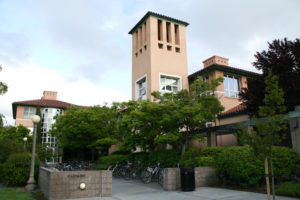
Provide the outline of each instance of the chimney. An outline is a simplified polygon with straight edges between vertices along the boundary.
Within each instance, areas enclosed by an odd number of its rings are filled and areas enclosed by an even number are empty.
[[[57,100],[57,92],[51,91],[44,91],[43,93],[43,97],[40,99],[53,100]]]
[[[220,65],[228,66],[228,63],[229,59],[227,58],[222,57],[218,56],[213,56],[209,58],[204,61],[203,62],[204,68],[208,67],[215,64]]]

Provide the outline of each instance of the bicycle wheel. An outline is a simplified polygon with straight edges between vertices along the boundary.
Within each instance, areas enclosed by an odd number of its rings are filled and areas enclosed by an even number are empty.
[[[143,183],[147,184],[151,182],[152,178],[152,174],[148,171],[143,171],[141,175],[141,179]]]
[[[158,182],[161,187],[163,187],[164,181],[164,175],[163,170],[162,168],[159,172],[158,178]]]
[[[125,181],[126,180],[130,180],[131,178],[131,171],[132,170],[128,169],[126,171],[125,169],[124,176]]]

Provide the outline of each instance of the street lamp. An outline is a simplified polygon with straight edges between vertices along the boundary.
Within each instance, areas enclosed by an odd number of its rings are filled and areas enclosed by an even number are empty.
[[[36,142],[37,126],[40,121],[40,117],[38,115],[34,115],[32,118],[32,120],[34,124],[33,137],[32,152],[30,174],[29,178],[25,187],[26,190],[31,191],[35,189],[36,183],[34,179],[34,172],[35,158]]]
[[[23,138],[24,144],[24,150],[26,150],[26,143],[28,138],[26,137]]]

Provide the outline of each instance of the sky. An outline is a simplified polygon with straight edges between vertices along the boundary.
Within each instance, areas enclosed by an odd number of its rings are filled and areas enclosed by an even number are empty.
[[[268,48],[268,42],[287,37],[290,41],[300,37],[300,0],[245,0],[241,1],[233,0],[126,0],[21,0],[0,0],[0,64],[2,68],[0,75],[0,80],[8,85],[8,92],[0,97],[0,113],[4,115],[7,125],[14,125],[12,114],[12,102],[19,101],[37,99],[41,98],[44,90],[57,91],[59,100],[79,105],[102,105],[106,103],[128,101],[131,97],[131,51],[132,39],[128,32],[148,11],[154,12],[185,21],[191,24],[186,28],[187,42],[188,70],[190,74],[203,68],[202,61],[214,55],[229,58],[229,66],[256,72],[259,72],[250,64],[255,61],[254,54]]]

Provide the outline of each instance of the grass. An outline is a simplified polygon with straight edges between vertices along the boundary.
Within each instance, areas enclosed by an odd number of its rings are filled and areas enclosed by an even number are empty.
[[[17,192],[16,189],[8,188],[2,188],[4,189],[0,189],[0,200],[35,200],[32,196],[31,194],[24,192]]]

